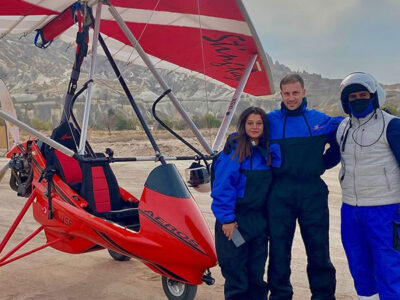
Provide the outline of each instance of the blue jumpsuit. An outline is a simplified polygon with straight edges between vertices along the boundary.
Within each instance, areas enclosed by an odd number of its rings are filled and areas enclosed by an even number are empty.
[[[212,210],[216,218],[215,231],[216,247],[219,264],[225,280],[225,299],[234,300],[258,300],[267,299],[267,285],[263,278],[268,251],[266,207],[267,194],[271,180],[271,168],[267,165],[268,155],[266,148],[252,147],[251,156],[239,163],[237,154],[233,161],[234,150],[229,154],[221,152],[214,163],[215,177],[212,187]],[[243,245],[237,247],[223,234],[222,225],[236,220],[238,224],[238,229],[246,241]],[[272,166],[279,166],[279,147],[271,144]]]
[[[297,109],[291,112],[282,103],[282,108],[268,114],[270,125],[270,134],[271,142],[279,144],[282,154],[282,167],[273,170],[273,180],[268,202],[268,211],[270,242],[270,256],[268,272],[268,281],[271,291],[270,300],[292,299],[293,291],[290,281],[290,273],[291,249],[296,226],[296,220],[298,220],[308,259],[307,272],[312,295],[312,299],[329,300],[334,298],[336,282],[335,275],[335,270],[330,260],[329,251],[329,229],[328,190],[326,185],[320,177],[326,169],[332,167],[338,163],[340,159],[339,147],[335,142],[335,134],[342,117],[332,118],[321,112],[307,109],[307,103],[304,97],[302,105]],[[330,144],[329,150],[325,153],[326,144]]]

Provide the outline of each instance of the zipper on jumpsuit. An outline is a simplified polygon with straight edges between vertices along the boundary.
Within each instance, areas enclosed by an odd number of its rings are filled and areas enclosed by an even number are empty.
[[[356,172],[357,158],[356,151],[357,146],[361,147],[360,148],[360,152],[362,152],[363,148],[363,137],[365,129],[364,127],[361,131],[361,138],[360,143],[356,142],[357,140],[358,131],[357,129],[353,129],[353,134],[356,133],[355,139],[353,136],[354,146],[354,173],[353,171],[354,179],[354,192],[356,199],[356,206],[358,206],[358,199],[356,187]],[[360,126],[364,125],[370,121],[372,119],[370,118],[364,123],[362,125],[360,119],[356,119],[358,123],[358,128],[360,128]],[[384,170],[385,174],[385,178],[386,176],[386,170]]]
[[[282,138],[283,140],[286,136],[286,130],[287,116],[287,112],[284,117],[283,129]]]
[[[284,119],[283,130],[282,138],[284,138],[282,139],[286,138],[286,125],[288,116],[286,112]],[[304,112],[301,113],[301,114],[303,118],[309,132],[309,135],[312,136],[312,133],[311,128],[308,122],[308,121],[305,116]]]
[[[358,200],[356,186],[356,175],[357,157],[356,152],[358,144],[356,142],[358,133],[356,131],[356,135],[354,139],[353,137],[354,144],[354,166],[353,177],[354,193],[356,200],[356,207],[358,207]],[[360,126],[360,122],[357,118],[358,126]],[[355,132],[354,127],[353,129],[353,133]],[[351,135],[353,136],[353,134]]]
[[[343,131],[340,142],[341,164],[342,163],[343,172],[341,172],[340,177],[340,181],[341,183],[344,179],[346,172],[346,165],[345,165],[342,153],[344,153],[345,149],[345,145],[347,141],[347,139],[349,132],[352,127],[352,122],[351,117],[348,122],[346,124],[343,130]],[[348,128],[346,127],[349,126]],[[347,128],[347,132],[346,130]]]

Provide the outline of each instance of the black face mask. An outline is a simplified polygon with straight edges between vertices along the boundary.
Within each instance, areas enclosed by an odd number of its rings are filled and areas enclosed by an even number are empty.
[[[349,106],[351,111],[354,116],[358,118],[362,118],[366,116],[373,111],[373,99],[359,99],[349,102]]]

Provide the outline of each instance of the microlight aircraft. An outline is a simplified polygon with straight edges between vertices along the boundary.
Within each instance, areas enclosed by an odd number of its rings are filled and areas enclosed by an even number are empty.
[[[198,284],[213,284],[214,280],[209,269],[217,264],[213,237],[186,184],[199,189],[208,184],[209,162],[220,148],[242,92],[257,96],[273,94],[272,78],[264,51],[241,0],[104,0],[71,1],[67,0],[1,0],[0,5],[0,37],[10,34],[28,35],[36,30],[35,44],[41,48],[51,47],[52,41],[59,38],[69,43],[76,42],[76,55],[66,93],[61,121],[53,131],[50,138],[21,122],[3,104],[0,114],[10,128],[21,128],[36,137],[23,142],[17,142],[7,155],[11,172],[10,187],[28,200],[1,242],[0,255],[29,208],[32,207],[33,217],[39,224],[38,228],[0,258],[0,267],[47,247],[68,253],[77,254],[106,249],[115,260],[137,259],[162,276],[163,287],[168,299],[194,299]],[[154,150],[154,157],[116,157],[109,147],[104,153],[94,153],[87,139],[88,124],[98,49],[108,60]],[[187,73],[229,87],[235,91],[213,145],[208,144],[158,70],[160,68]],[[152,111],[155,119],[185,145],[194,151],[195,155],[167,157],[163,155],[121,73],[115,59],[134,64],[145,64],[161,86],[160,97],[154,102]],[[110,167],[110,163],[142,161],[154,160],[160,163],[148,176],[141,197],[137,198],[120,186]],[[204,149],[200,151],[162,122],[156,115],[156,105],[167,96]],[[183,180],[174,164],[168,164],[169,160],[192,160],[198,163],[190,170],[188,181]],[[18,255],[17,251],[42,231],[47,241],[39,247]],[[82,63],[91,46],[89,79],[78,89],[78,83]],[[78,121],[73,112],[75,101],[83,92],[87,93],[82,121]],[[11,102],[8,92],[1,92],[2,101]],[[3,167],[0,172],[2,177],[7,168]]]

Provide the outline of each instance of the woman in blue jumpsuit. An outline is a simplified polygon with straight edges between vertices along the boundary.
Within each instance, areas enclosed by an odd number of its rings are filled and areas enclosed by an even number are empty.
[[[215,233],[216,247],[219,265],[225,280],[225,299],[251,299],[258,300],[267,299],[267,285],[263,278],[268,251],[267,234],[266,201],[270,183],[272,179],[270,166],[279,166],[279,147],[275,145],[269,145],[268,138],[268,121],[265,113],[261,108],[251,107],[243,112],[239,118],[238,127],[238,132],[232,151],[228,154],[221,152],[215,161],[213,166],[215,174],[212,187],[212,210],[216,218]],[[237,229],[245,241],[242,245],[234,244]]]

